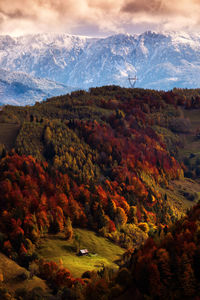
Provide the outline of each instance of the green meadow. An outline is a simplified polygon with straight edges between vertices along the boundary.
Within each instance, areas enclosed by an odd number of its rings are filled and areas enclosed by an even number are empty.
[[[88,249],[90,255],[86,256],[78,256],[76,251],[74,248],[74,243],[73,239],[70,241],[66,241],[63,234],[53,235],[49,235],[42,239],[41,245],[38,250],[38,255],[46,260],[50,260],[54,261],[58,263],[62,260],[64,267],[68,268],[74,277],[79,277],[86,271],[98,270],[104,266],[108,266],[113,269],[119,268],[116,262],[125,251],[124,249],[118,246],[111,242],[107,239],[99,236],[95,233],[91,231],[83,229],[75,229],[74,232],[80,236],[80,249]]]

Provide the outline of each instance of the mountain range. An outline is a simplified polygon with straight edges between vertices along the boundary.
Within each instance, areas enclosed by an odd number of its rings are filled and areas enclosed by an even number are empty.
[[[51,80],[43,78],[36,78],[26,73],[17,71],[12,72],[4,69],[0,69],[0,101],[1,99],[0,105],[6,104],[19,105],[29,105],[41,100],[49,98],[49,97],[63,94],[71,92],[73,88],[65,86],[64,84],[57,83]]]
[[[167,90],[176,88],[195,88],[199,87],[200,75],[200,34],[191,34],[183,32],[169,32],[157,33],[148,31],[142,34],[133,35],[125,34],[119,34],[104,38],[93,38],[63,34],[40,34],[17,37],[4,36],[0,36],[0,66],[1,70],[0,81],[0,86],[1,102],[28,104],[33,103],[37,100],[39,101],[49,96],[66,93],[74,89],[87,89],[93,86],[99,86],[112,84],[129,87],[128,76],[137,76],[137,87]]]

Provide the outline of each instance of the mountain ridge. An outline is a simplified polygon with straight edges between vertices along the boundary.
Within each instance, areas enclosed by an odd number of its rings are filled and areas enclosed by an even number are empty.
[[[196,33],[176,32],[161,32],[159,33],[148,31],[141,34],[132,35],[128,34],[119,34],[103,38],[96,38],[63,34],[43,34],[29,35],[20,37],[0,36],[0,68],[4,69],[10,72],[24,72],[31,76],[51,80],[70,87],[76,87],[79,89],[86,89],[97,86],[112,85],[118,85],[124,87],[129,87],[128,76],[138,76],[137,87],[150,89],[169,90],[175,87],[180,88],[195,88],[199,87],[200,75],[200,35]]]
[[[24,105],[29,105],[33,104],[37,101],[41,101],[49,97],[63,94],[73,91],[75,88],[70,87],[63,84],[57,83],[51,80],[40,78],[33,77],[26,73],[18,71],[11,72],[4,69],[0,69],[0,90],[1,104]]]

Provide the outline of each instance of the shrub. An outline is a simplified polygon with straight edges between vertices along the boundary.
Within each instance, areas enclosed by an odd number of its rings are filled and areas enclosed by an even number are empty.
[[[87,278],[90,279],[91,277],[91,272],[89,271],[87,271],[83,273],[81,277],[83,278]]]
[[[149,227],[147,223],[143,222],[142,222],[138,224],[138,227],[143,231],[148,234],[149,230]]]
[[[116,284],[116,285],[112,287],[110,291],[110,295],[111,299],[116,299],[118,296],[119,298],[119,296],[123,291],[122,287],[120,285]]]
[[[15,297],[18,299],[26,299],[27,294],[27,290],[24,288],[18,288],[15,292]]]
[[[40,287],[36,287],[34,288],[29,292],[27,296],[27,300],[42,300],[49,299],[49,295],[47,295],[47,293]]]
[[[127,287],[130,285],[132,277],[130,272],[127,268],[123,268],[120,270],[119,271],[117,275],[116,282],[117,283],[122,286]]]
[[[16,278],[17,281],[24,281],[28,279],[29,277],[29,273],[27,271],[23,271],[23,272],[17,275]]]

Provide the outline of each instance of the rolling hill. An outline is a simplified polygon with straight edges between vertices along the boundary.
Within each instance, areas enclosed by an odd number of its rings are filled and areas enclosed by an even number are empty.
[[[144,247],[158,247],[159,239],[164,238],[178,220],[184,220],[187,211],[197,203],[200,197],[198,148],[200,142],[196,134],[199,124],[197,117],[200,109],[199,90],[188,90],[175,89],[169,92],[139,89],[127,89],[116,86],[105,86],[98,88],[92,88],[87,92],[83,90],[52,98],[32,106],[4,106],[0,113],[0,247],[1,251],[24,267],[29,268],[34,264],[37,270],[36,274],[47,282],[57,296],[79,299],[101,299],[104,295],[115,297],[130,288],[133,276],[138,280],[136,290],[148,296],[154,295],[154,282],[147,281],[146,290],[142,291],[140,279],[131,269],[134,264],[134,253],[138,255],[138,265],[141,257],[148,260],[143,252]],[[120,269],[119,273],[108,268],[114,266],[113,261],[122,253],[122,261],[128,269]],[[85,257],[81,260],[76,255],[81,246],[91,251],[97,253],[97,257]],[[159,283],[161,287],[157,296],[162,295],[163,283]],[[193,228],[186,222],[186,230]],[[199,237],[195,226],[195,237]],[[139,269],[142,273],[143,267],[139,265]],[[155,274],[159,273],[154,265]],[[149,246],[144,246],[146,239]],[[125,255],[122,247],[127,249]],[[192,147],[187,146],[189,140]],[[83,278],[73,278],[78,275]]]

